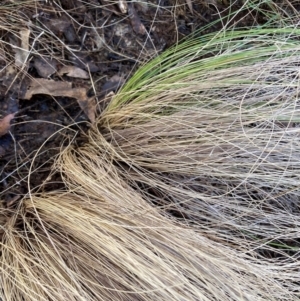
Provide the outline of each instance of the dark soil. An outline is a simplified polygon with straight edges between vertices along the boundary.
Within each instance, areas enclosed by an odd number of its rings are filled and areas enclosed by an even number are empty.
[[[154,57],[186,36],[194,33],[208,24],[241,8],[245,1],[235,1],[235,6],[229,6],[227,1],[193,1],[193,12],[188,6],[185,0],[171,1],[161,0],[128,2],[115,0],[115,5],[108,1],[88,0],[36,1],[34,5],[12,4],[12,1],[5,0],[0,4],[3,8],[0,12],[0,22],[11,23],[12,30],[0,29],[2,47],[0,54],[0,119],[14,112],[15,116],[8,132],[0,136],[0,198],[11,205],[29,191],[52,190],[60,187],[60,176],[52,173],[51,166],[62,147],[71,143],[78,144],[84,143],[86,133],[92,121],[92,115],[101,113],[106,94],[112,91],[116,92],[140,65]],[[31,97],[25,96],[32,87],[32,82],[40,79],[71,84],[73,89],[82,88],[86,93],[87,100],[98,105],[87,108],[77,99],[62,92],[58,97],[56,92],[33,93]],[[230,22],[236,26],[251,26],[261,23],[267,22],[266,14],[244,10]],[[16,49],[22,48],[22,41],[29,28],[28,38],[30,54],[24,65],[16,65]],[[68,67],[77,74],[77,78],[61,71],[63,67]],[[225,21],[216,23],[206,31],[219,30]],[[83,71],[88,77],[78,76],[79,71]],[[126,2],[128,9],[123,9]]]

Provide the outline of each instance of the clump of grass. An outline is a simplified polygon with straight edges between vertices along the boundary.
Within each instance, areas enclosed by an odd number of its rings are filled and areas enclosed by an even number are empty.
[[[14,212],[6,211],[2,242],[1,275],[3,299],[14,300],[117,300],[294,300],[298,298],[299,268],[298,234],[299,216],[298,138],[299,132],[298,67],[300,44],[297,39],[298,30],[291,28],[232,32],[190,40],[158,58],[142,68],[112,100],[91,132],[87,145],[62,151],[56,166],[62,175],[67,190],[26,196]]]
[[[116,95],[99,120],[98,126],[91,133],[90,143],[99,151],[105,149],[125,181],[141,193],[148,203],[158,205],[167,214],[177,217],[183,224],[193,227],[195,231],[227,246],[247,253],[256,250],[252,256],[263,257],[275,266],[281,267],[287,263],[285,276],[281,279],[283,286],[300,281],[296,270],[299,263],[299,167],[300,150],[298,141],[299,133],[299,59],[300,47],[297,29],[287,27],[283,29],[271,29],[238,31],[206,36],[185,43],[167,52],[139,70],[118,95]]]
[[[69,149],[61,154],[60,161],[66,184],[69,188],[68,192],[56,192],[40,195],[33,195],[23,200],[18,210],[6,216],[5,232],[1,244],[1,297],[6,300],[179,300],[261,300],[293,300],[289,280],[291,267],[287,270],[285,265],[279,267],[266,260],[255,258],[241,250],[229,247],[211,240],[200,232],[164,216],[164,212],[146,202],[139,191],[129,186],[122,178],[112,163],[110,154],[93,149],[88,145],[77,150]],[[286,285],[283,289],[280,280],[286,278]]]
[[[206,227],[217,232],[217,236],[226,229],[231,233],[237,231],[242,235],[260,238],[265,242],[280,239],[286,239],[299,248],[298,236],[299,216],[299,146],[298,141],[299,129],[298,66],[300,45],[297,39],[298,30],[291,28],[280,29],[239,31],[209,36],[189,41],[166,53],[139,70],[109,105],[99,121],[98,127],[91,134],[91,142],[108,150],[126,180],[139,189],[144,190],[145,197],[171,210],[177,210],[182,219],[190,221],[199,228]],[[251,243],[261,243],[260,239],[253,241],[251,237]]]
[[[60,170],[65,186],[64,190],[32,194],[28,193],[15,207],[1,208],[1,224],[0,297],[4,300],[145,300],[208,300],[296,300],[299,296],[299,182],[299,103],[298,99],[299,79],[299,31],[292,26],[278,29],[250,29],[246,31],[225,31],[187,41],[166,52],[138,71],[135,75],[111,101],[89,134],[89,141],[85,146],[63,149],[54,169]]]

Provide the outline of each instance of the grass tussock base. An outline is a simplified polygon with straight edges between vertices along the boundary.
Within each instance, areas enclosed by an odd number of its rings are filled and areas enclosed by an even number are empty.
[[[100,117],[98,123],[90,132],[89,143],[77,149],[70,147],[62,152],[55,166],[61,173],[66,187],[64,191],[29,195],[14,209],[2,209],[2,231],[0,273],[1,299],[6,300],[85,300],[177,300],[237,300],[298,300],[299,296],[299,178],[299,74],[298,67],[300,48],[297,29],[257,30],[225,33],[185,42],[141,68],[112,101]]]
[[[7,300],[189,300],[275,300],[289,298],[289,287],[283,290],[275,275],[289,277],[284,265],[279,267],[266,260],[261,260],[208,239],[204,235],[167,218],[142,198],[139,192],[131,188],[120,178],[110,162],[89,149],[64,153],[61,158],[67,168],[65,172],[73,192],[38,196],[25,200],[20,211],[10,218],[2,244],[2,258],[1,265],[3,296]],[[272,289],[276,289],[275,296]]]

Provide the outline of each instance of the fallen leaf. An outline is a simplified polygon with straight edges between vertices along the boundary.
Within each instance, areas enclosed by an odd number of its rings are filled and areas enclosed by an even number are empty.
[[[53,74],[57,71],[57,64],[56,60],[44,57],[36,57],[33,64],[36,70],[41,77],[46,78],[47,78]]]
[[[193,14],[193,8],[192,1],[190,0],[186,0],[188,6],[191,13]]]
[[[149,5],[147,1],[145,0],[138,0],[134,3],[136,8],[144,13],[147,13],[148,9],[148,5]]]
[[[6,134],[9,130],[11,126],[10,123],[10,121],[14,118],[15,114],[13,113],[7,115],[2,119],[0,121],[0,136],[2,136]]]
[[[63,17],[59,19],[55,18],[50,20],[49,26],[53,31],[54,32],[62,32],[66,38],[68,42],[73,42],[76,40],[77,36],[75,31],[70,21],[64,16],[65,17]]]
[[[72,83],[59,81],[49,80],[40,78],[36,78],[34,79],[33,79],[29,86],[29,88],[26,93],[24,99],[31,99],[32,96],[36,94],[45,94],[53,96],[62,96],[76,98],[86,98],[86,89],[84,88],[72,88]]]
[[[122,14],[128,13],[127,12],[128,6],[126,0],[117,0],[117,3],[112,2],[114,1],[108,0],[101,0],[104,9],[114,12],[116,15],[120,15],[119,10],[121,13]],[[115,7],[115,4],[118,6],[119,12]]]
[[[144,25],[142,23],[137,13],[137,12],[134,7],[133,4],[129,4],[128,7],[128,13],[131,23],[133,29],[137,34],[141,34],[142,35],[146,33],[146,29]]]
[[[68,57],[71,62],[78,67],[87,71],[93,72],[97,72],[101,70],[101,67],[95,63],[93,59],[90,56],[83,53],[77,52],[76,55],[72,54],[68,55],[70,56]]]
[[[21,46],[19,47],[16,45],[14,45],[11,43],[13,50],[15,53],[15,62],[16,66],[20,67],[24,66],[27,62],[29,53],[29,40],[30,30],[28,29],[24,29],[20,31],[21,42]]]
[[[124,14],[126,13],[128,8],[127,3],[125,0],[118,0],[118,6],[121,12]]]
[[[103,33],[101,34],[100,35],[95,27],[92,28],[92,33],[94,41],[96,45],[96,49],[94,50],[99,50],[106,44],[105,42],[105,38]]]
[[[106,11],[110,13],[111,12],[112,12],[117,15],[118,15],[122,14],[120,12],[120,5],[118,10],[117,7],[116,9],[114,2],[113,2],[110,0],[101,0],[102,5],[102,9],[104,9],[104,13]],[[123,8],[122,5],[121,8]]]
[[[59,96],[66,97],[75,98],[82,109],[91,122],[94,123],[96,114],[96,104],[94,104],[95,100],[87,97],[87,92],[85,88],[73,88],[72,83],[59,81],[49,80],[41,78],[34,78],[29,85],[24,97],[24,99],[30,100],[33,95],[39,94],[43,94],[50,95],[55,97]]]
[[[93,97],[84,99],[77,99],[79,105],[82,110],[92,123],[94,123],[96,118],[96,100],[94,95]]]
[[[1,70],[0,77],[3,85],[7,87],[9,87],[13,81],[17,74],[16,69],[12,63]]]
[[[64,66],[59,70],[58,74],[62,76],[62,75],[66,75],[70,77],[77,78],[87,79],[89,78],[89,74],[84,70],[78,67],[72,66]]]
[[[108,94],[110,92],[115,92],[121,87],[124,82],[124,78],[123,77],[118,75],[113,75],[108,81],[103,84],[101,94],[102,95]]]

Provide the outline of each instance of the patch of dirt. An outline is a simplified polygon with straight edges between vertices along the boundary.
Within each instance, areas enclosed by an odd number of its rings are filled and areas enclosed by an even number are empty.
[[[110,1],[102,0],[19,1],[4,0],[1,4],[0,16],[1,24],[0,37],[0,135],[0,198],[10,204],[31,190],[60,188],[60,175],[52,174],[51,166],[62,147],[71,143],[79,144],[84,143],[86,133],[96,114],[100,113],[105,103],[105,96],[111,91],[116,92],[139,66],[190,34],[214,21],[229,15],[243,7],[245,1],[235,1],[235,6],[229,6],[228,1],[192,1],[178,0],[177,1],[157,0],[149,1],[141,0],[133,2],[122,0]],[[243,10],[234,17],[216,23],[205,31],[219,30],[227,20],[236,26],[250,26],[267,21],[265,14]]]

